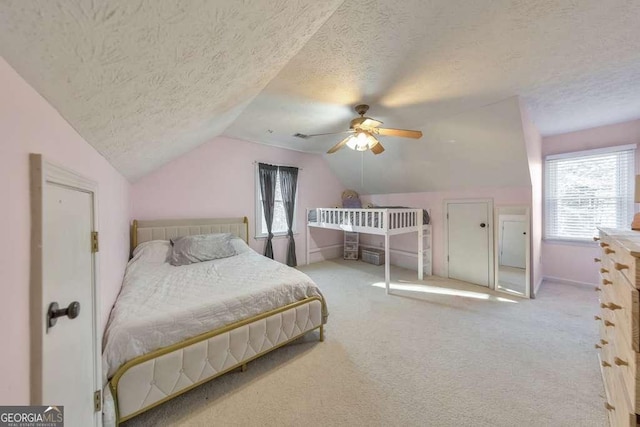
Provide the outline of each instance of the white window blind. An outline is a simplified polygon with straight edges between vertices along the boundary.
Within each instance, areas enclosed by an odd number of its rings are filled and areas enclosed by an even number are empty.
[[[628,228],[632,220],[634,211],[633,199],[635,166],[635,145],[593,150],[547,157],[545,161],[545,239],[585,241],[590,240],[597,235],[597,227]]]

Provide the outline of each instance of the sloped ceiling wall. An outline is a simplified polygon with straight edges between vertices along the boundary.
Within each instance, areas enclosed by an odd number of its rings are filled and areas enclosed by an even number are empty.
[[[358,152],[346,149],[335,155],[325,156],[331,168],[347,187],[355,189],[362,194],[376,194],[467,189],[477,187],[515,187],[531,185],[518,99],[514,97],[485,107],[427,122],[423,127],[425,135],[421,140],[396,140],[386,143],[386,151],[381,155],[376,156],[369,152]]]
[[[473,125],[473,109],[481,116],[505,99],[520,95],[541,133],[547,135],[640,117],[640,2],[625,0],[503,0],[402,0],[254,0],[236,1],[214,0],[109,0],[56,0],[40,1],[0,0],[0,52],[15,69],[56,107],[78,132],[131,181],[220,134],[307,152],[323,153],[340,139],[326,136],[303,141],[292,134],[343,131],[354,114],[353,105],[362,102],[371,104],[370,116],[383,120],[387,126],[422,130],[426,137],[418,142],[385,138],[386,152],[374,159],[344,150],[327,159],[346,184],[362,178],[355,164],[363,161],[372,192],[409,191],[485,184],[497,186],[521,158],[506,156],[513,151],[512,126],[498,119],[489,122],[506,128],[489,128]],[[445,182],[443,159],[450,159],[450,169],[481,172],[455,175]],[[483,157],[487,153],[497,156],[495,163]],[[428,166],[433,173],[417,174]],[[470,145],[473,138],[484,147]],[[448,140],[464,141],[446,145]]]
[[[251,0],[237,1],[215,0],[162,1],[148,0],[53,0],[39,1],[5,0],[0,3],[0,52],[21,75],[58,109],[80,134],[129,179],[134,180],[220,134],[310,38],[340,4],[342,0]]]

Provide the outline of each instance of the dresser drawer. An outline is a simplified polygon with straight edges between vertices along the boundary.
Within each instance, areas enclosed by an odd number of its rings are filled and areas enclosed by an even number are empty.
[[[621,346],[619,341],[616,341],[614,346],[610,347],[608,351],[608,357],[610,357],[613,373],[614,371],[624,384],[624,388],[627,393],[628,406],[630,411],[635,413],[640,406],[640,397],[637,370],[640,353],[633,352],[628,346]]]
[[[625,384],[622,379],[619,372],[606,368],[602,368],[602,374],[604,379],[606,400],[604,404],[611,427],[621,427],[636,426],[636,416],[631,406]]]
[[[616,334],[622,336],[634,351],[640,352],[640,315],[639,311],[640,307],[640,294],[638,290],[632,287],[622,275],[617,270],[611,273],[613,284],[605,286],[601,286],[600,299],[601,312],[605,318],[614,323]]]
[[[628,281],[632,286],[636,288],[640,287],[640,282],[636,275],[636,259],[629,251],[624,248],[616,241],[608,237],[601,240],[600,244],[602,247],[602,263],[604,268],[619,271]]]

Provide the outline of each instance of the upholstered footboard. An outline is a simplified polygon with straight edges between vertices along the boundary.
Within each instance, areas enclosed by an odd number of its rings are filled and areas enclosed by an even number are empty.
[[[114,402],[118,424],[220,375],[239,367],[245,368],[246,363],[299,337],[312,330],[320,328],[320,340],[323,340],[322,311],[323,302],[317,297],[312,297],[260,315],[193,338],[139,357],[128,362],[119,369],[109,383]]]

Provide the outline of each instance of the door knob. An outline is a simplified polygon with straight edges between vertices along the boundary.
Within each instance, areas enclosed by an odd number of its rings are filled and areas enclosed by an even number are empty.
[[[68,316],[70,320],[75,318],[79,315],[80,309],[80,303],[77,301],[73,301],[75,302],[70,303],[68,307],[61,310],[57,302],[52,302],[49,307],[47,314],[47,327],[50,328],[55,326],[58,317]]]
[[[485,228],[486,226],[486,224],[485,223],[481,223],[480,226],[481,228]]]

